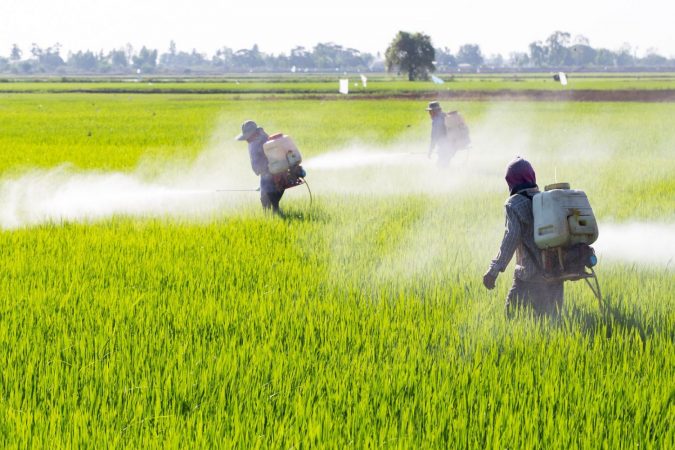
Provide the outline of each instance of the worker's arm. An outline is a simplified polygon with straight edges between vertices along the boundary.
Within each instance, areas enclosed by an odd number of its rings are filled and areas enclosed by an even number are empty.
[[[513,256],[521,240],[521,225],[518,217],[510,205],[505,205],[506,213],[506,227],[505,232],[498,255],[492,260],[487,274],[496,279],[497,275],[505,270]]]
[[[268,163],[267,159],[264,155],[262,149],[254,149],[250,148],[249,151],[251,166],[253,170],[256,175],[265,175],[268,171]]]
[[[432,127],[430,143],[428,153],[430,157],[435,147],[445,139],[447,135],[447,130],[444,121],[435,119],[432,123]]]

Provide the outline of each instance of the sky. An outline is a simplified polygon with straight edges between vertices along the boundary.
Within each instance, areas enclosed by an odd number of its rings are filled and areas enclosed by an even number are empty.
[[[44,48],[60,43],[63,53],[80,50],[109,50],[130,44],[137,49],[143,45],[165,52],[173,39],[179,50],[190,51],[194,48],[209,55],[224,46],[234,49],[250,48],[256,43],[262,52],[278,54],[300,45],[310,49],[319,42],[329,42],[371,53],[384,52],[398,30],[428,33],[435,47],[449,47],[454,54],[461,44],[478,43],[486,57],[498,53],[506,57],[513,51],[525,52],[530,42],[546,39],[553,31],[560,30],[587,37],[593,47],[604,47],[617,51],[625,42],[631,45],[634,53],[641,56],[650,48],[665,56],[675,58],[675,36],[673,24],[675,4],[672,0],[525,0],[500,1],[460,0],[397,2],[368,2],[364,0],[344,0],[332,2],[317,0],[220,0],[0,0],[0,56],[8,56],[14,42],[28,55],[32,42]]]

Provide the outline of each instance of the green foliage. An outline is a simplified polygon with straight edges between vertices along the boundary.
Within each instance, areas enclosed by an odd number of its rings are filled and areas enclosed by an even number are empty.
[[[151,50],[143,46],[137,55],[132,56],[133,67],[139,70],[144,73],[153,73],[157,65],[157,61],[158,51],[155,49]]]
[[[496,293],[484,290],[479,280],[502,235],[504,190],[501,168],[509,129],[528,134],[539,179],[551,181],[553,169],[589,194],[602,226],[607,220],[672,219],[674,161],[671,156],[673,104],[455,102],[474,131],[475,154],[484,164],[473,172],[465,189],[437,194],[410,193],[349,195],[318,191],[311,211],[300,197],[285,199],[286,220],[263,216],[254,196],[249,206],[199,222],[171,218],[135,219],[120,217],[89,224],[50,224],[0,233],[0,443],[3,447],[256,448],[324,447],[469,448],[669,448],[675,445],[675,297],[673,270],[601,261],[598,271],[610,307],[603,313],[583,285],[568,284],[563,322],[554,325],[523,316],[509,323],[501,312],[512,269],[499,278]],[[213,133],[230,142],[243,118],[254,117],[267,128],[290,131],[308,156],[340,148],[357,139],[383,147],[401,140],[426,144],[428,125],[423,102],[355,100],[335,101],[291,100],[262,101],[218,95],[172,95],[14,94],[0,96],[0,171],[4,178],[28,168],[70,162],[80,169],[132,171],[143,157],[190,160],[211,144]]]
[[[422,33],[412,33],[399,31],[385,52],[385,62],[388,73],[395,69],[408,73],[408,81],[421,80],[427,80],[429,77],[429,73],[435,71],[434,61],[435,59],[435,51],[429,36]]]
[[[476,44],[466,44],[461,46],[457,55],[457,62],[461,64],[469,64],[473,66],[477,67],[483,64],[484,60],[480,47]]]

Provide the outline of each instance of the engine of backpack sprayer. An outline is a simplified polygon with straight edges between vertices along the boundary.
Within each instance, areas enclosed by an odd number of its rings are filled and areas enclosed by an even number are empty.
[[[534,222],[534,239],[536,244],[542,251],[542,261],[546,274],[556,279],[573,281],[595,276],[586,272],[586,268],[592,269],[597,262],[594,250],[590,245],[598,239],[598,229],[596,220],[586,194],[579,190],[572,190],[567,182],[546,186],[545,191],[534,195],[532,199]]]
[[[270,173],[273,177],[275,185],[279,190],[283,190],[303,184],[306,173],[300,164],[303,161],[300,152],[290,136],[285,135],[281,133],[271,135],[263,145],[263,150],[268,160],[268,168]]]

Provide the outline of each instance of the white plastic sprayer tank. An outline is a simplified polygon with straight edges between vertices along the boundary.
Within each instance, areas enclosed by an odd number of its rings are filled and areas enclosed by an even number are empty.
[[[263,149],[268,161],[268,167],[271,174],[278,174],[283,173],[292,167],[301,163],[302,157],[297,147],[290,136],[284,135],[280,133],[270,136],[267,142],[263,144]]]
[[[570,189],[569,183],[559,183],[554,185],[546,186],[545,191],[533,196],[534,239],[537,246],[542,249],[567,246],[579,243],[591,244],[598,239],[598,229],[596,220],[586,194],[582,191]]]

